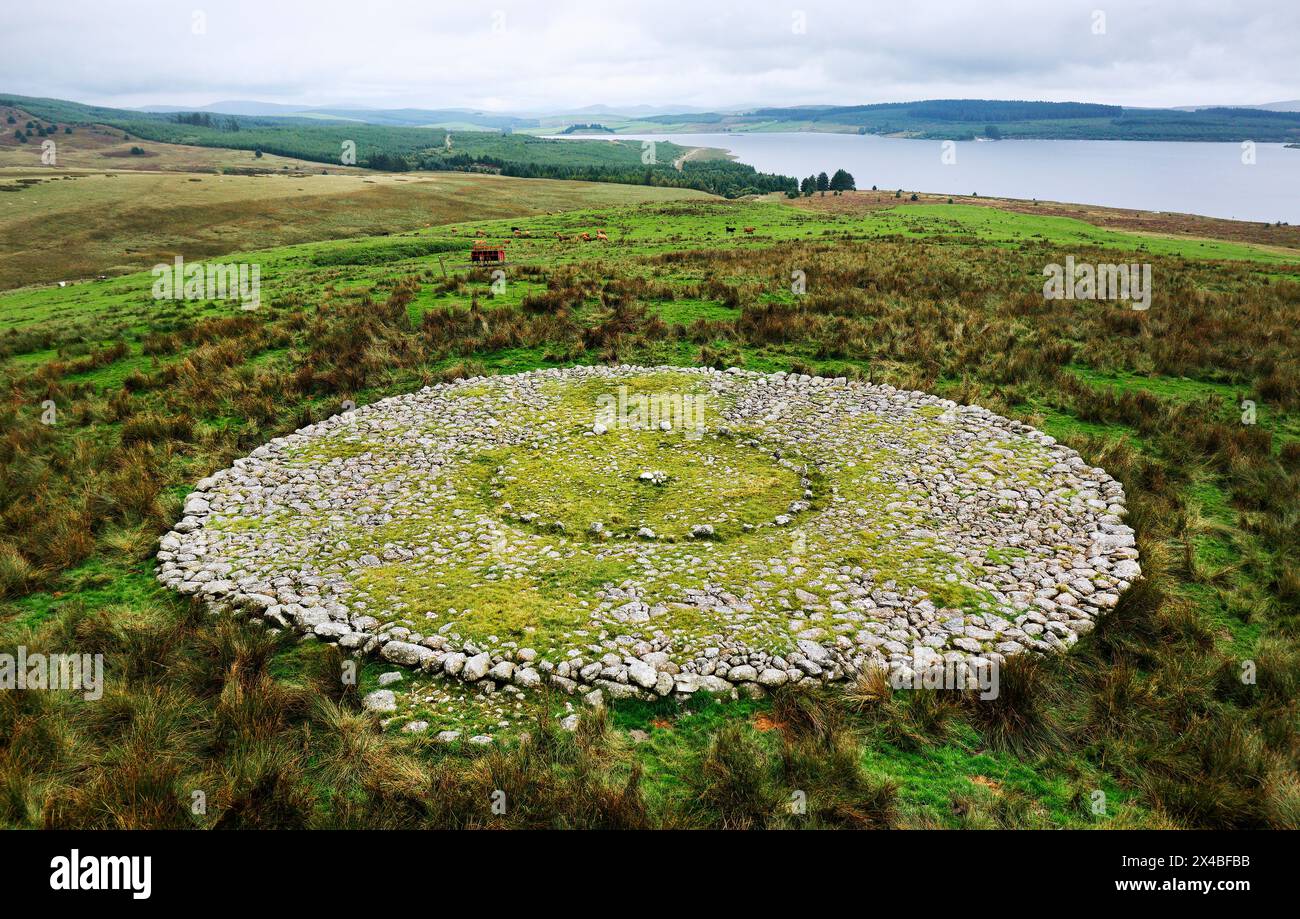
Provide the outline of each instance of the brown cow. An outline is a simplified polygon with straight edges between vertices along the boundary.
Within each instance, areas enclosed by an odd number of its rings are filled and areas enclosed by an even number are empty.
[[[754,234],[756,228],[751,226],[749,227],[744,227],[743,229],[745,234],[750,235]]]
[[[596,238],[599,240],[608,241],[608,238],[604,231],[598,231]]]
[[[591,241],[592,238],[589,232],[583,232],[580,237],[582,241],[586,242]]]

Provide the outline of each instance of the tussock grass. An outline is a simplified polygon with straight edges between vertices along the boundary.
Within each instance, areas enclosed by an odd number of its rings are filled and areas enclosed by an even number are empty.
[[[1059,255],[1049,238],[1005,246],[952,236],[950,227],[914,217],[922,231],[905,238],[839,215],[792,219],[765,205],[681,205],[622,213],[626,245],[573,252],[552,234],[598,222],[588,215],[536,218],[533,261],[518,264],[528,294],[494,300],[483,272],[443,276],[437,264],[299,265],[272,279],[268,304],[258,316],[177,310],[135,313],[129,292],[104,296],[95,319],[50,311],[0,331],[0,531],[0,647],[104,653],[109,685],[100,703],[61,693],[0,693],[0,822],[10,826],[481,827],[1296,826],[1300,663],[1300,332],[1295,321],[1300,284],[1280,265],[1266,284],[1257,265],[1148,254],[1162,283],[1144,314],[1106,303],[1044,303],[1038,273]],[[560,363],[605,361],[730,365],[852,376],[980,403],[1042,427],[1124,482],[1146,574],[1067,656],[1008,661],[994,701],[943,690],[893,690],[876,671],[834,692],[791,691],[727,717],[665,702],[663,741],[633,745],[616,725],[627,712],[586,712],[573,734],[554,724],[554,700],[541,701],[528,736],[484,753],[382,730],[346,682],[337,649],[276,636],[163,593],[150,580],[152,540],[176,519],[187,485],[267,441],[337,411],[345,398],[361,403],[443,380]],[[720,227],[742,206],[761,238],[719,247]],[[1104,787],[1116,805],[1104,820],[1087,810],[1089,792]],[[808,296],[790,296],[790,265],[808,272]],[[1259,403],[1260,423],[1241,424],[1241,398]],[[59,423],[40,423],[43,400],[57,404]],[[763,731],[750,722],[756,709],[776,727]],[[491,810],[495,790],[506,792],[505,813]],[[193,792],[203,791],[207,811],[192,811]],[[1113,250],[1074,253],[1114,261]]]

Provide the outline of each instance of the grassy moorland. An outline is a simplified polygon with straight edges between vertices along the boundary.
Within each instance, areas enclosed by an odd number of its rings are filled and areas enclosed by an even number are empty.
[[[0,646],[104,653],[108,679],[103,701],[33,691],[0,696],[0,822],[11,826],[176,827],[416,826],[1294,827],[1300,824],[1297,717],[1300,682],[1300,251],[1283,244],[1124,231],[1065,216],[924,201],[856,210],[713,199],[616,206],[420,229],[402,235],[309,243],[231,256],[262,265],[263,307],[247,312],[228,302],[154,302],[147,272],[77,285],[0,293],[0,413]],[[367,663],[358,686],[341,683],[338,650],[210,616],[153,582],[151,555],[192,483],[274,437],[339,410],[444,379],[590,362],[735,366],[857,376],[973,402],[1042,427],[1124,482],[1147,576],[1067,655],[1009,662],[992,703],[941,690],[892,690],[875,678],[829,693],[784,692],[768,700],[623,702],[585,716],[573,735],[556,728],[567,698],[532,697],[487,752],[384,729],[358,705],[383,668]],[[1088,262],[1151,262],[1156,289],[1148,312],[1111,302],[1044,301],[1042,267],[1070,255]],[[506,288],[494,297],[489,274],[463,265],[466,236],[510,237]],[[502,715],[492,702],[452,686],[429,717],[466,729]],[[602,228],[608,244],[556,238]],[[491,814],[492,790],[507,791],[508,814]],[[807,815],[789,813],[793,790],[807,793]],[[791,293],[792,272],[806,273],[806,296]],[[191,813],[193,790],[206,792],[207,813]],[[1256,404],[1255,424],[1243,424],[1243,400]],[[40,420],[52,400],[57,424]],[[1248,660],[1258,680],[1240,679]]]
[[[462,220],[524,216],[594,204],[621,204],[707,197],[704,193],[683,189],[553,180],[532,180],[468,173],[415,173],[399,175],[357,171],[349,175],[294,172],[247,175],[222,173],[51,170],[38,168],[0,170],[0,210],[0,289],[136,271],[183,254],[188,259],[209,258],[251,248],[319,240],[382,235]]]
[[[76,125],[46,133],[56,145],[54,165],[41,162],[43,138],[36,134],[24,144],[15,137],[29,117],[21,110],[0,108],[0,125],[13,116],[15,127],[0,131],[0,290],[139,270],[181,254],[192,259],[213,257],[240,249],[399,232],[460,220],[523,216],[596,204],[655,202],[705,196],[688,188],[554,180],[528,181],[493,174],[452,172],[391,174],[232,149],[180,145],[137,139],[101,124]]]
[[[0,123],[13,116],[17,123],[0,132],[0,168],[8,172],[18,170],[49,173],[57,170],[42,162],[42,141],[48,139],[56,143],[55,168],[69,170],[177,172],[240,175],[311,172],[315,173],[362,174],[365,169],[336,165],[328,167],[303,160],[266,154],[260,157],[249,151],[159,143],[130,137],[120,130],[97,124],[82,125],[47,133],[45,139],[36,134],[25,142],[17,140],[17,131],[26,131],[21,125],[29,118],[22,110],[0,108]]]
[[[1300,226],[1277,223],[1239,221],[1198,215],[1132,210],[1094,205],[981,196],[958,196],[888,190],[859,190],[838,195],[802,197],[792,202],[795,206],[815,213],[844,216],[859,215],[912,203],[973,205],[1033,217],[1066,217],[1086,225],[1087,232],[1098,228],[1122,231],[1133,236],[1190,237],[1205,242],[1240,242],[1259,248],[1273,248],[1289,260],[1300,247]],[[1013,223],[1014,232],[1023,234],[1030,222],[1018,220]],[[992,220],[1007,219],[993,215]]]

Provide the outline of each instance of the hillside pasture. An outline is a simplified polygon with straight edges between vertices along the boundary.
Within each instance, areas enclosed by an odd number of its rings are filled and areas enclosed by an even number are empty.
[[[97,708],[68,693],[6,693],[0,699],[0,823],[15,826],[126,827],[1297,827],[1300,602],[1300,363],[1300,262],[1264,244],[1124,232],[1065,217],[938,202],[829,214],[777,202],[704,199],[621,205],[421,228],[406,236],[324,241],[244,253],[263,266],[263,307],[151,299],[148,273],[0,295],[0,376],[6,396],[0,455],[0,646],[104,651],[112,700]],[[478,694],[453,681],[408,675],[398,687],[427,701],[428,732],[383,722],[360,703],[392,665],[367,661],[356,686],[340,684],[337,647],[275,636],[176,597],[153,580],[153,555],[194,483],[272,439],[343,410],[447,380],[549,367],[617,363],[744,368],[852,377],[977,404],[1041,428],[1123,482],[1146,576],[1067,654],[1011,659],[991,705],[951,691],[894,688],[870,675],[844,693],[780,692],[768,699],[623,700],[595,710],[572,696]],[[1149,261],[1157,282],[1149,311],[1104,301],[1044,301],[1041,267],[1069,255],[1088,262]],[[505,289],[454,255],[479,233],[508,243]],[[193,788],[209,790],[205,815],[184,807]],[[487,809],[495,787],[513,803],[505,816]],[[792,790],[807,792],[807,815],[789,811]],[[1015,566],[1014,554],[991,553],[990,571]],[[464,742],[475,731],[494,734],[492,749]],[[459,742],[435,742],[439,730],[461,731]],[[575,241],[603,229],[609,242]],[[557,725],[578,713],[575,732]],[[40,420],[52,401],[57,423]]]
[[[403,232],[455,221],[531,215],[586,205],[665,201],[708,197],[694,190],[455,173],[385,174],[357,171],[348,174],[291,172],[248,175],[178,172],[52,170],[37,168],[0,168],[0,206],[0,289],[82,279],[99,274],[118,275],[182,256],[190,262],[242,250],[310,241]],[[168,156],[181,156],[169,147]]]

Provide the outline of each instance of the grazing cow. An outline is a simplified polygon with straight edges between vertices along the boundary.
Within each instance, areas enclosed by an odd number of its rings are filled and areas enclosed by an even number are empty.
[[[592,240],[591,234],[587,232],[583,232],[580,237],[582,241],[587,242]]]
[[[596,238],[599,240],[608,241],[608,237],[604,231],[598,231]]]
[[[726,233],[731,234],[735,234],[736,228],[732,226],[725,226]]]
[[[567,241],[569,237],[557,231],[554,234],[557,240],[563,241]]]
[[[749,227],[744,227],[744,233],[748,235],[754,234],[756,228],[751,226]]]

